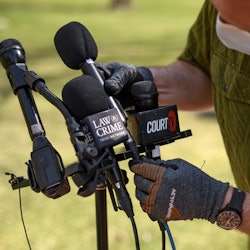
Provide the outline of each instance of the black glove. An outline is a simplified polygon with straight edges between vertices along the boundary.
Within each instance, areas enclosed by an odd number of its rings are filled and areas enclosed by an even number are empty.
[[[96,63],[97,68],[104,79],[104,86],[105,90],[108,94],[116,97],[121,103],[124,108],[128,107],[133,105],[133,100],[132,96],[130,92],[130,88],[133,83],[141,81],[153,81],[153,77],[149,68],[145,67],[137,67],[133,65],[129,64],[122,63],[116,62],[111,63],[107,64],[100,63]]]
[[[151,219],[165,222],[169,220],[184,220],[198,218],[207,220],[214,223],[224,200],[229,184],[218,181],[206,174],[198,168],[187,162],[181,159],[177,159],[165,161],[156,161],[150,160],[144,157],[140,162],[130,162],[131,169],[135,174],[134,180],[136,187],[136,196],[140,203],[143,210],[148,213]]]

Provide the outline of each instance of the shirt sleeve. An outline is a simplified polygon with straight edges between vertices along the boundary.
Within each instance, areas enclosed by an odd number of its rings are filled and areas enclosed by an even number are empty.
[[[209,76],[210,76],[209,70],[210,66],[211,43],[215,33],[215,25],[214,14],[216,17],[216,11],[209,1],[206,0],[203,5],[197,18],[190,30],[188,36],[186,45],[183,51],[178,58],[180,60],[184,60],[201,69]]]

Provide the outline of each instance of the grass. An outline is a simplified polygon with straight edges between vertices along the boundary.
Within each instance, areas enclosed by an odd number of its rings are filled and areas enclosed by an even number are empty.
[[[0,41],[9,38],[17,38],[23,45],[26,52],[28,67],[44,78],[48,86],[56,95],[61,96],[61,90],[65,83],[80,73],[69,69],[62,63],[53,45],[53,39],[56,32],[62,25],[74,20],[81,22],[88,28],[94,37],[99,49],[98,61],[104,62],[115,61],[123,61],[138,65],[165,64],[173,60],[183,48],[188,30],[197,14],[202,2],[193,0],[159,1],[140,0],[132,2],[132,8],[115,10],[109,8],[110,2],[106,0],[102,1],[92,0],[79,1],[53,0],[34,1],[22,0],[0,0]],[[52,200],[27,188],[21,189],[24,218],[33,250],[65,250],[96,249],[95,201],[93,195],[87,198],[83,198],[77,195],[77,189],[74,183],[70,180],[71,192],[58,200]],[[0,129],[1,133],[0,140],[1,149],[0,160],[0,198],[1,202],[0,211],[1,224],[0,231],[0,249],[28,249],[21,223],[17,191],[13,191],[8,183],[8,177],[3,174],[7,171],[13,172],[17,175],[26,176],[26,168],[24,163],[29,159],[32,146],[17,98],[12,92],[10,85],[3,69],[0,69],[0,83]],[[164,159],[179,157],[183,158],[199,166],[203,166],[203,170],[220,180],[234,183],[217,124],[213,116],[209,116],[205,113],[179,112],[181,130],[192,129],[193,136],[162,147],[162,154]],[[177,249],[226,249],[231,250],[246,249],[246,237],[238,232],[226,232],[207,222],[195,220],[191,222],[169,222]],[[33,93],[49,140],[60,153],[66,166],[76,160],[64,120],[58,111],[38,94]],[[122,211],[114,212],[108,196],[108,213],[109,249],[134,249],[134,241],[130,222]],[[127,186],[133,202],[140,240],[142,250],[161,249],[161,238],[157,224],[152,222],[142,211],[134,195],[133,175],[127,171],[130,180]],[[121,168],[127,169],[127,162],[121,162]]]

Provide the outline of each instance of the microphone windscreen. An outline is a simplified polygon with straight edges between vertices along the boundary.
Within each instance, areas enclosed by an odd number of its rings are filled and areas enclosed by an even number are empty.
[[[96,79],[88,75],[82,75],[75,78],[70,81],[63,87],[62,94],[62,98],[65,104],[73,116],[79,121],[88,116],[94,114],[107,110],[109,107],[107,100],[107,96],[104,90],[100,85]]]
[[[86,59],[91,59],[95,60],[97,58],[98,50],[95,42],[92,36],[85,26],[78,22],[70,22],[59,29],[54,37],[54,41],[56,49],[63,62],[70,68],[75,69],[80,69],[80,65],[85,62]]]
[[[131,87],[131,94],[134,100],[134,104],[136,111],[143,111],[157,108],[158,106],[158,92],[155,83],[151,81],[141,81],[139,82],[133,83]]]
[[[24,49],[19,41],[15,39],[5,39],[7,40],[3,40],[0,44],[0,60],[5,69],[6,68],[11,65],[15,63],[25,63],[26,59],[25,58],[25,53]]]
[[[0,44],[0,56],[2,56],[2,54],[9,50],[14,49],[24,50],[21,44],[18,40],[14,39],[5,39],[7,40],[3,40]]]

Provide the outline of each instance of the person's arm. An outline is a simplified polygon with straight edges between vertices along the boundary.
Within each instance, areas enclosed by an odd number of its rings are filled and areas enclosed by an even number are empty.
[[[126,100],[131,102],[132,98],[127,92],[123,94],[123,89],[125,89],[135,82],[142,81],[154,81],[156,85],[159,96],[159,105],[163,106],[168,105],[177,105],[178,109],[185,110],[202,110],[210,108],[212,105],[212,94],[210,78],[206,73],[199,68],[185,61],[178,60],[166,66],[135,67],[134,65],[121,63],[98,64],[98,69],[101,71],[105,78],[105,89],[108,93],[117,97],[117,99],[121,101],[117,95],[119,93],[120,97],[123,96]]]
[[[179,109],[184,110],[198,110],[207,109],[212,107],[212,94],[210,78],[200,69],[184,61],[179,60],[167,66],[149,67],[152,73],[157,89],[159,93],[159,105],[171,105],[176,104]]]
[[[246,193],[246,197],[243,204],[242,217],[242,222],[240,226],[237,229],[242,232],[247,234],[250,235],[250,193]],[[229,202],[231,200],[233,189],[234,188],[230,187],[227,192],[223,203],[221,207],[221,210],[226,207],[226,206]]]

